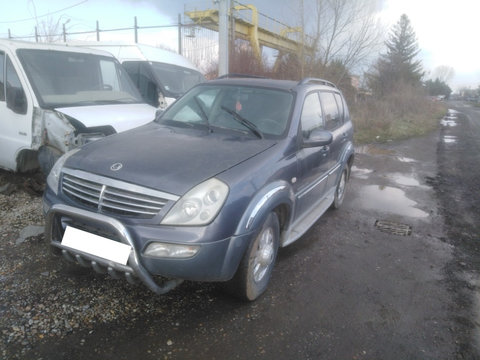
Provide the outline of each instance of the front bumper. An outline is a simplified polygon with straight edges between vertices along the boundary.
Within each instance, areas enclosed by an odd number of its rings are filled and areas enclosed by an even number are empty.
[[[133,283],[137,278],[151,290],[158,294],[163,294],[171,290],[184,280],[205,281],[227,281],[233,276],[248,245],[252,233],[211,242],[201,242],[201,234],[190,228],[193,235],[185,236],[189,229],[182,228],[157,226],[128,225],[115,218],[62,204],[49,205],[44,198],[44,211],[46,215],[46,241],[52,246],[55,253],[62,253],[67,259],[76,261],[85,266],[90,266],[98,272],[107,272],[114,277],[119,278],[122,273],[129,282]],[[123,265],[86,253],[62,245],[62,239],[66,226],[70,226],[124,243],[130,246],[131,250],[127,264]],[[195,240],[194,244],[200,246],[198,253],[190,258],[179,259],[169,258],[155,258],[144,255],[143,251],[150,242],[157,241],[179,243],[178,237],[185,239],[190,238]],[[157,275],[171,279],[159,285],[153,278]]]

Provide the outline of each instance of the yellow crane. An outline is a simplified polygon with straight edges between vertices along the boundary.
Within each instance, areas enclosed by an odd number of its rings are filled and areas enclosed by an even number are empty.
[[[269,30],[259,26],[258,19],[258,11],[254,5],[238,5],[232,8],[237,11],[244,10],[251,10],[251,20],[250,22],[242,18],[235,17],[235,38],[239,38],[249,41],[256,57],[259,61],[261,58],[261,46],[265,46],[279,51],[279,54],[286,53],[305,53],[312,52],[312,48],[304,45],[301,41],[297,41],[287,37],[287,33],[296,32],[302,33],[302,29],[298,27],[286,27],[278,33]],[[204,10],[186,11],[185,13],[195,24],[218,32],[219,14],[218,10],[213,9],[209,10]]]

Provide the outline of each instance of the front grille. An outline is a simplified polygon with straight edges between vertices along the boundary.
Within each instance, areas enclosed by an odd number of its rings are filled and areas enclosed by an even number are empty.
[[[68,197],[78,203],[101,212],[140,218],[151,218],[158,214],[166,203],[170,200],[177,200],[176,196],[137,186],[132,184],[95,175],[76,170],[64,169],[62,180],[62,192]]]

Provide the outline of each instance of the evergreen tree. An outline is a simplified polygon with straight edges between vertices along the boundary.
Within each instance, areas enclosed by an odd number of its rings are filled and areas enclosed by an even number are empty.
[[[437,78],[435,81],[431,80],[426,81],[425,84],[426,89],[429,95],[434,96],[442,95],[446,97],[447,98],[449,97],[452,91],[450,87],[444,82]]]
[[[387,54],[381,55],[376,65],[374,73],[369,75],[369,83],[375,93],[381,96],[386,95],[405,85],[415,86],[420,86],[423,74],[421,61],[415,59],[420,51],[414,31],[407,16],[403,14],[397,24],[394,26],[389,38],[386,42]]]

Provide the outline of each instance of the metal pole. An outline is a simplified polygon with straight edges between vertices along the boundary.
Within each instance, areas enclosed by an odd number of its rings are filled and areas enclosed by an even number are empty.
[[[228,20],[229,0],[218,0],[219,6],[219,61],[218,76],[228,74],[229,68],[229,51]]]
[[[63,23],[63,41],[66,42],[66,32],[65,23]]]
[[[11,39],[11,32],[9,28],[8,31],[8,38]],[[36,29],[36,28],[35,27],[35,29]]]
[[[99,23],[97,19],[96,24],[96,32],[97,42],[100,41],[100,34]]]
[[[302,44],[301,42],[300,61],[301,66],[300,73],[301,71],[300,78],[302,79],[304,78],[305,68],[305,56],[304,45],[305,37],[304,33],[305,25],[304,0],[300,0],[301,21],[301,25],[302,29],[301,32],[302,40],[301,38]]]
[[[181,53],[183,52],[182,45],[182,29],[181,18],[181,14],[178,14],[178,52],[180,55],[184,55]]]
[[[229,13],[230,19],[229,40],[229,47],[230,45],[229,52],[229,59],[234,57],[235,51],[235,37],[236,33],[234,11],[235,11],[233,2],[232,1],[230,9],[230,15]],[[229,63],[229,73],[230,71],[230,61]]]
[[[134,42],[137,43],[138,43],[138,29],[137,22],[137,18],[135,15],[134,20]]]
[[[35,27],[35,39],[38,44],[39,41],[38,30],[36,26]]]

